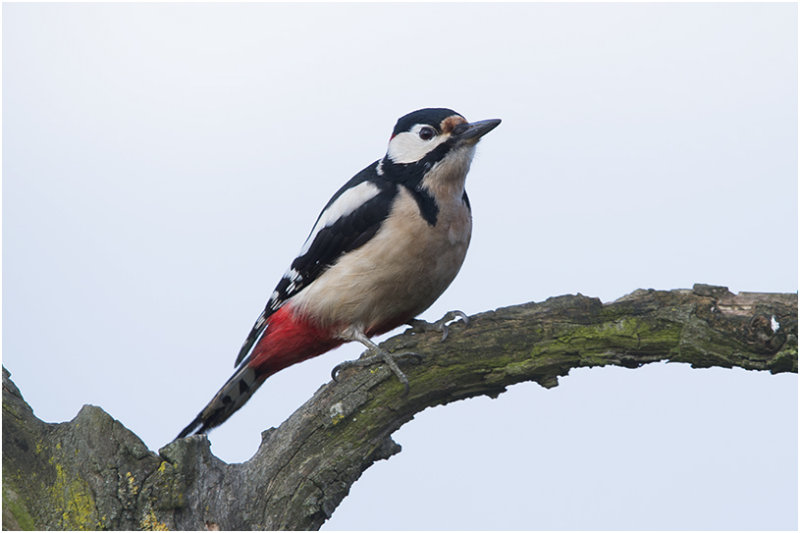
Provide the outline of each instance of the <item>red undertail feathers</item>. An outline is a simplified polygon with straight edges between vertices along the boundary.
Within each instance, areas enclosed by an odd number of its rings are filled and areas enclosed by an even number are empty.
[[[267,377],[291,365],[326,352],[340,345],[343,341],[332,336],[327,329],[320,328],[308,320],[294,314],[288,303],[270,316],[266,330],[251,353],[209,403],[186,428],[181,431],[177,439],[193,434],[205,433],[227,420],[231,415],[245,404]]]

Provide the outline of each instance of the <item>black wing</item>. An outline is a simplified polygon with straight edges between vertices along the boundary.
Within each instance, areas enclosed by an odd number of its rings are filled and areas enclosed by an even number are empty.
[[[380,162],[376,162],[360,172],[339,189],[322,210],[300,254],[294,260],[289,269],[280,280],[241,348],[236,360],[235,367],[243,361],[265,329],[267,318],[276,311],[289,299],[315,280],[342,255],[361,246],[374,236],[388,215],[397,192],[397,186],[379,175],[377,169]],[[354,208],[340,211],[342,202],[336,203],[344,194],[359,188],[367,192],[368,199]]]

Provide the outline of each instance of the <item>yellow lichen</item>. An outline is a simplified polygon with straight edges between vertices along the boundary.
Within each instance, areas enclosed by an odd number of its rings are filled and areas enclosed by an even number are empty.
[[[88,487],[81,478],[69,479],[61,464],[55,463],[56,479],[50,490],[55,508],[59,510],[61,514],[60,526],[64,529],[73,530],[94,530],[102,525],[94,519],[95,513],[95,502]]]
[[[138,494],[139,487],[135,483],[135,479],[131,472],[126,472],[126,477],[128,488],[129,491],[134,495]]]
[[[169,529],[164,522],[159,522],[153,510],[150,510],[148,514],[142,520],[140,523],[140,529],[147,531],[168,531]]]

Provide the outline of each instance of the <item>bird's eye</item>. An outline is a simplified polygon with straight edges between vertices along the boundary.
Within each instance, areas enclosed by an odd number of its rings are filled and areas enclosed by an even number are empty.
[[[435,131],[430,127],[425,127],[421,128],[419,132],[419,136],[422,140],[427,141],[431,139],[435,136]]]

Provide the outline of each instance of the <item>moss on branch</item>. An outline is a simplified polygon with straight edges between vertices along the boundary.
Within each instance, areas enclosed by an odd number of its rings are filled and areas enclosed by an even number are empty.
[[[510,385],[529,380],[551,388],[573,368],[612,365],[634,368],[656,361],[684,362],[696,367],[735,367],[773,372],[797,372],[797,294],[731,293],[724,287],[697,285],[691,290],[638,290],[608,305],[581,295],[555,297],[542,302],[502,308],[470,317],[470,325],[455,324],[446,342],[440,342],[440,334],[408,331],[383,343],[388,350],[414,350],[428,355],[421,364],[404,367],[412,385],[408,397],[386,367],[345,370],[337,383],[329,382],[278,428],[264,431],[258,452],[246,463],[228,465],[212,455],[205,435],[175,441],[154,454],[140,440],[98,407],[85,406],[71,422],[49,425],[37,419],[3,368],[3,525],[5,529],[318,529],[347,494],[352,483],[373,463],[401,451],[390,435],[422,409],[477,395],[498,396]]]

